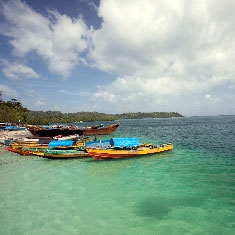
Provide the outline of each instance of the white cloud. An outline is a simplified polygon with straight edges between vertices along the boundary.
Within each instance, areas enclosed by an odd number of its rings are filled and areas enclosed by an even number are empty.
[[[6,77],[10,78],[11,79],[16,80],[22,78],[24,78],[35,79],[40,77],[40,75],[36,73],[33,69],[24,64],[19,63],[17,62],[9,63],[8,61],[1,59],[0,62],[2,65],[2,71]]]
[[[18,97],[18,95],[17,91],[16,91],[8,86],[3,84],[0,84],[0,91],[2,91],[2,93],[3,97],[14,98]]]
[[[10,43],[13,47],[15,56],[25,56],[30,52],[34,51],[48,63],[48,67],[51,72],[67,77],[69,76],[73,68],[79,63],[83,63],[85,61],[79,56],[88,46],[86,39],[88,35],[88,30],[81,18],[73,19],[66,15],[62,15],[58,12],[54,10],[48,10],[48,17],[43,16],[32,9],[25,3],[24,3],[19,0],[12,0],[1,3],[2,13],[5,19],[5,24],[1,25],[0,32],[1,33],[11,38]]]
[[[0,32],[11,38],[10,42],[14,49],[13,53],[17,56],[24,56],[34,52],[45,60],[51,72],[68,77],[75,66],[81,63],[95,67],[104,71],[117,75],[116,79],[108,84],[98,87],[91,97],[93,108],[97,110],[111,112],[136,111],[178,111],[184,114],[195,115],[208,109],[208,105],[212,104],[215,114],[219,109],[225,112],[233,105],[232,93],[235,86],[235,69],[234,65],[235,51],[235,2],[231,0],[222,1],[218,0],[128,0],[124,1],[114,0],[101,0],[98,10],[98,15],[104,20],[99,30],[88,29],[81,18],[71,18],[66,15],[62,15],[55,10],[48,10],[48,16],[41,15],[19,0],[11,0],[1,3],[2,13],[6,23],[0,26]],[[9,73],[13,79],[19,76],[17,71]],[[90,52],[86,59],[86,51]],[[61,90],[65,94],[69,92],[65,90]],[[70,95],[78,95],[70,92]],[[86,2],[93,4],[90,0]]]
[[[48,103],[45,97],[41,95],[39,95],[32,89],[33,90],[29,90],[25,91],[26,95],[22,100],[22,102],[26,108],[27,107],[30,110],[42,110],[47,109]]]
[[[179,0],[174,1],[168,0],[138,0],[134,1],[102,0],[99,9],[99,16],[103,18],[102,27],[93,33],[93,46],[90,50],[89,57],[94,66],[105,71],[114,73],[119,75],[115,81],[99,89],[94,95],[95,99],[102,99],[111,107],[115,105],[133,109],[158,110],[165,104],[164,108],[169,110],[180,105],[185,107],[184,112],[189,114],[193,101],[191,97],[197,97],[198,93],[204,94],[216,88],[227,84],[231,88],[235,82],[235,69],[234,65],[235,51],[235,18],[234,14],[235,4],[232,0],[223,1],[201,0],[197,1]]]
[[[46,103],[45,102],[41,100],[37,100],[36,102],[36,106],[42,107],[40,106],[46,106]]]
[[[74,92],[69,90],[61,89],[63,90],[59,90],[60,93],[66,95],[75,96],[79,96],[79,93],[78,92]]]

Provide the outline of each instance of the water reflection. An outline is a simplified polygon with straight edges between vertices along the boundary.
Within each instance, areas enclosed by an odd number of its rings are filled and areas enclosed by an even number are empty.
[[[140,165],[142,167],[140,168],[145,168],[154,164],[161,159],[172,157],[173,157],[173,153],[171,152],[164,152],[166,153],[161,153],[147,156],[131,157],[132,158],[115,159],[99,160],[87,159],[85,163],[89,163],[89,167],[88,172],[89,175],[104,176],[113,176],[119,174],[121,170],[122,171],[128,168],[130,171],[134,171],[139,169]]]

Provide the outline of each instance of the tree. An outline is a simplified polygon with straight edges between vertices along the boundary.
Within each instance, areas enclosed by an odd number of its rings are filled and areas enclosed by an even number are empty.
[[[8,122],[17,123],[20,121],[21,123],[25,123],[27,122],[28,114],[28,110],[25,108],[23,106],[20,102],[15,99],[11,99],[10,101],[4,101],[2,98],[2,90],[0,93],[0,121],[3,122]]]

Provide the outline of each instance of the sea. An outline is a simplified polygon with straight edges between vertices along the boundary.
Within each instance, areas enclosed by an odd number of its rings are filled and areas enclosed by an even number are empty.
[[[0,235],[7,235],[32,235],[53,234],[110,235],[153,234],[166,235],[170,234],[215,235],[235,235],[235,116],[208,116],[206,117],[191,117],[160,119],[120,120],[121,124],[112,135],[97,138],[106,139],[113,137],[137,137],[144,143],[160,144],[172,142],[175,148],[171,151],[154,155],[126,159],[104,160],[95,160],[91,158],[59,160],[51,160],[33,156],[22,156],[6,151],[0,146]]]

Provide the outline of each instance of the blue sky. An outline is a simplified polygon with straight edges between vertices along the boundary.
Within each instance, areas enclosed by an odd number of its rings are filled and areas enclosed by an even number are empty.
[[[0,0],[0,88],[3,92],[5,99],[15,98],[19,100],[28,108],[32,110],[59,110],[63,112],[94,111],[107,113],[169,111],[175,111],[187,116],[200,115],[235,114],[235,69],[234,65],[235,43],[235,4],[233,0],[222,1],[218,0],[128,0],[124,1],[114,0],[72,0],[68,2],[60,0],[43,0],[39,1],[29,0]]]

